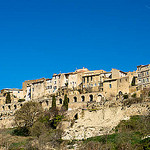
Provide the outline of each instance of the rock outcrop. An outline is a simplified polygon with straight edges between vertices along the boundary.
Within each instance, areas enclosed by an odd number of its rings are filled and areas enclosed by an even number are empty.
[[[106,106],[107,107],[100,107],[102,108],[97,110],[91,109],[87,110],[89,109],[84,110],[80,109],[74,113],[76,118],[74,118],[70,121],[64,121],[62,125],[65,125],[62,127],[66,128],[64,130],[63,139],[65,140],[80,139],[85,139],[90,137],[97,136],[105,134],[109,134],[111,133],[113,128],[116,127],[121,120],[127,120],[131,117],[129,116],[138,115],[146,115],[149,113],[150,109],[150,102],[144,102],[142,103],[137,104],[133,104],[130,106],[114,106],[110,107]]]

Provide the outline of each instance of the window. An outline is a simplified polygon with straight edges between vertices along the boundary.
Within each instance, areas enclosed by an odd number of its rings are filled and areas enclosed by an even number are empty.
[[[91,75],[91,77],[91,82],[93,79]]]
[[[143,71],[142,76],[144,76],[144,72]]]
[[[109,88],[112,88],[112,86],[113,85],[109,84]]]
[[[146,75],[149,75],[149,72],[147,70]]]
[[[77,97],[74,97],[74,102],[77,102]]]
[[[52,87],[54,88],[55,91],[57,88],[57,86]]]
[[[85,101],[85,97],[83,96],[81,96],[81,101],[84,102]]]
[[[121,78],[120,81],[121,83]]]
[[[85,76],[83,79],[83,83],[85,83]]]
[[[97,86],[96,82],[95,85],[96,86]]]
[[[62,104],[62,99],[59,99],[59,104]]]
[[[89,77],[87,77],[87,83],[89,83]]]
[[[93,100],[93,95],[90,95],[89,98],[90,98],[90,102],[94,101]]]
[[[91,87],[93,87],[93,84],[91,84]]]
[[[147,78],[147,82],[149,82],[149,78]]]
[[[34,92],[34,88],[32,88],[33,93]]]
[[[56,84],[56,81],[54,81],[54,84]]]
[[[85,88],[85,85],[83,85],[83,88]]]

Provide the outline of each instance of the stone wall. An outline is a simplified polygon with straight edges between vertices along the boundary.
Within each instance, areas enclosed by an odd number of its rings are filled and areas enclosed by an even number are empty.
[[[130,106],[121,107],[123,106],[107,107],[109,106],[100,108],[102,109],[96,110],[83,110],[81,109],[75,112],[73,110],[74,120],[72,115],[72,121],[64,121],[62,125],[63,128],[65,128],[64,131],[65,131],[63,137],[64,140],[81,139],[89,138],[89,137],[102,135],[105,134],[110,134],[113,128],[118,125],[118,123],[122,120],[126,120],[130,118],[130,116],[137,115],[147,115],[150,111],[150,102],[143,102],[145,103],[138,104],[134,104],[129,107]]]

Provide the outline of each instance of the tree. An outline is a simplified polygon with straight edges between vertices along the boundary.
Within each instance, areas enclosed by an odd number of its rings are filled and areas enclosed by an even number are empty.
[[[15,121],[18,127],[32,127],[33,123],[35,123],[37,120],[41,115],[43,111],[42,107],[39,103],[35,102],[28,102],[24,104],[20,109],[15,112]]]
[[[11,99],[10,94],[8,91],[6,98],[6,104],[7,104],[11,103]]]
[[[56,100],[55,95],[53,95],[52,100],[52,109],[55,109],[56,107]]]
[[[68,110],[68,101],[67,94],[65,94],[63,104],[63,108],[64,106],[65,110]]]

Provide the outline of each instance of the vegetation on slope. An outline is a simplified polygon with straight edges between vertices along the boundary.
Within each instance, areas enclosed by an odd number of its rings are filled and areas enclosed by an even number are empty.
[[[133,116],[128,120],[124,120],[119,123],[117,127],[115,127],[114,131],[115,133],[110,135],[106,135],[89,138],[88,139],[84,141],[84,143],[81,148],[81,149],[96,150],[100,149],[104,150],[108,149],[113,150],[127,150],[125,149],[134,150],[149,150],[150,148],[150,137],[147,136],[150,136],[150,115],[146,116]]]

